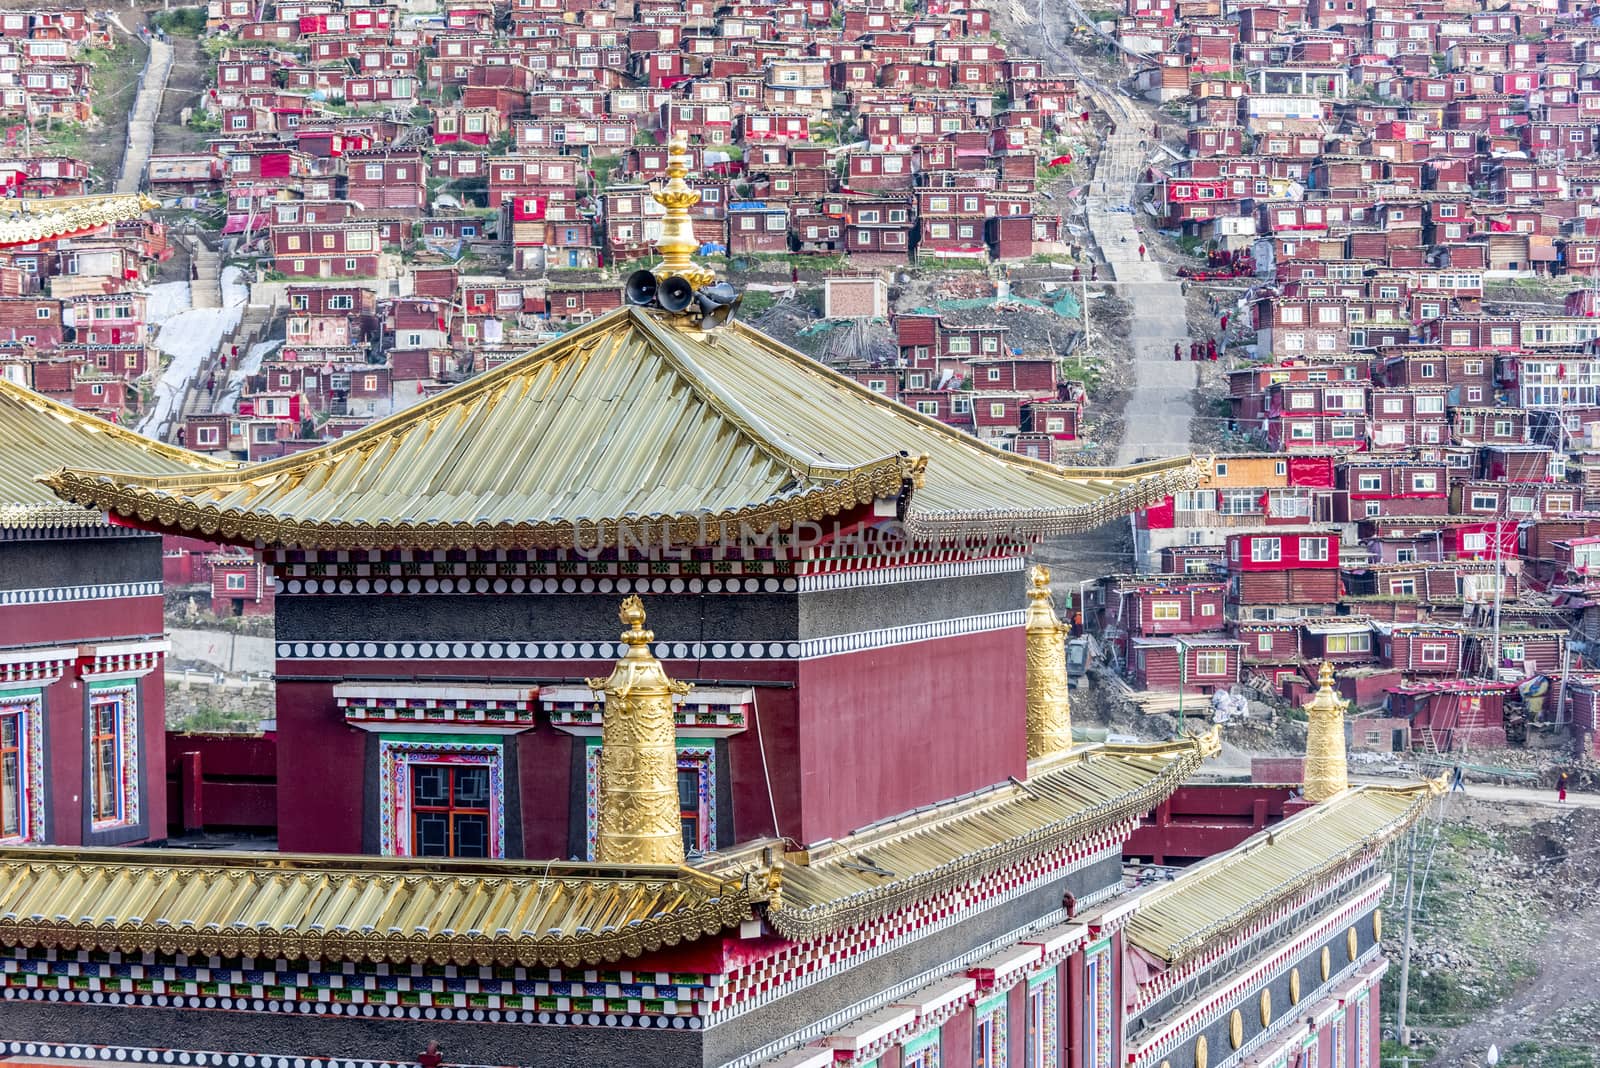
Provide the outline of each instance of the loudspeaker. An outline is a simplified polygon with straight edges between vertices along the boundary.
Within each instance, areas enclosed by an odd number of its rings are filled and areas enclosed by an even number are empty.
[[[743,299],[743,293],[736,295],[732,301],[726,304],[719,305],[708,311],[702,313],[702,324],[709,326],[719,326],[728,320],[736,311]]]
[[[729,283],[720,282],[710,286],[706,287],[695,293],[695,301],[703,315],[709,314],[718,308],[732,303],[738,295],[737,291]]]
[[[626,302],[633,305],[646,306],[653,304],[657,298],[658,288],[657,279],[651,271],[642,269],[634,272],[628,277],[625,287]]]
[[[689,307],[694,298],[694,290],[690,283],[681,276],[674,275],[660,282],[656,295],[657,302],[664,310],[675,313],[681,313]]]

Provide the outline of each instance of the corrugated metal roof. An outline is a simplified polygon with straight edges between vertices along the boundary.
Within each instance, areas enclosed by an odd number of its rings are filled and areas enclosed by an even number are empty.
[[[1403,787],[1364,786],[1351,789],[1248,839],[1238,847],[1189,868],[1172,881],[1141,896],[1128,928],[1128,938],[1138,947],[1171,964],[1192,956],[1248,923],[1254,917],[1362,853],[1377,848],[1410,825],[1442,789],[1442,780]]]
[[[233,466],[164,444],[52,400],[0,377],[0,527],[81,526],[104,523],[103,516],[97,511],[65,503],[37,480],[64,465],[94,464],[149,475],[189,474],[227,469]]]
[[[248,542],[330,548],[558,546],[594,530],[677,522],[677,537],[698,538],[698,524],[765,523],[815,521],[913,486],[905,520],[912,536],[1066,532],[1091,528],[1194,484],[1202,465],[1187,457],[1115,469],[1069,469],[1006,453],[889,400],[738,323],[710,335],[679,328],[657,314],[629,306],[423,403],[326,445],[233,473],[162,479],[143,469],[74,465],[49,480],[61,496],[169,528]]]
[[[565,966],[619,960],[734,926],[750,916],[750,897],[742,879],[721,880],[687,868],[247,854],[23,848],[0,850],[0,943],[22,946],[299,959]]]
[[[1015,781],[975,796],[917,813],[790,858],[782,872],[780,897],[768,906],[768,919],[783,936],[798,940],[861,923],[953,886],[964,884],[1070,839],[1081,838],[1152,809],[1221,744],[1213,734],[1153,745],[1102,745],[1080,750],[1024,782]]]

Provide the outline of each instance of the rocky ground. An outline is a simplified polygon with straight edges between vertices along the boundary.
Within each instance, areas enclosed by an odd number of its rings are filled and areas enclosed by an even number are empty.
[[[1600,1062],[1600,985],[1595,980],[1596,948],[1600,941],[1600,851],[1594,847],[1600,812],[1575,808],[1551,814],[1551,809],[1484,804],[1468,795],[1447,797],[1438,821],[1425,821],[1419,834],[1416,867],[1418,888],[1408,1021],[1413,1039],[1412,1058],[1439,1065],[1484,1065],[1489,1045],[1497,1045],[1501,1064],[1545,1068],[1590,1068]],[[1395,888],[1387,908],[1386,947],[1397,964],[1402,953],[1406,851],[1397,847],[1389,857]],[[1393,972],[1385,984],[1386,1022],[1392,1020],[1399,978]],[[1395,1042],[1385,1043],[1385,1062],[1397,1062],[1409,1052]]]

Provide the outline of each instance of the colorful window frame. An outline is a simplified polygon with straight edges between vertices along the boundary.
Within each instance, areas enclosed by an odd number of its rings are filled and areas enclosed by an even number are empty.
[[[11,826],[0,825],[0,843],[11,845],[26,843],[43,844],[45,839],[44,742],[43,698],[40,691],[0,692],[0,720],[9,721],[9,730],[0,730],[0,738],[9,733],[9,744],[0,744],[0,749],[7,750],[0,757],[0,790],[5,790],[7,809],[5,822]]]
[[[1347,1030],[1345,1017],[1342,1011],[1330,1024],[1330,1044],[1332,1064],[1333,1068],[1347,1068],[1348,1064],[1347,1060],[1348,1052],[1346,1044]]]
[[[1089,947],[1085,955],[1085,1035],[1090,1038],[1085,1055],[1085,1068],[1112,1068],[1114,1011],[1111,939],[1107,938]]]
[[[1041,972],[1027,980],[1027,1016],[1024,1051],[1024,1068],[1058,1068],[1060,1059],[1059,1044],[1059,1008],[1057,975],[1054,969]]]
[[[1001,992],[979,1003],[975,1010],[974,1045],[973,1068],[1006,1068],[1008,1048],[1007,1041],[1007,993]]]
[[[716,806],[717,795],[715,746],[707,740],[682,740],[677,743],[677,772],[696,774],[698,789],[697,842],[695,851],[703,853],[713,851],[717,845]],[[598,805],[599,799],[601,738],[588,739],[586,754],[586,858],[592,861],[596,855],[598,832]]]
[[[89,689],[86,740],[89,787],[86,795],[92,831],[137,824],[139,819],[139,788],[138,689],[136,681],[126,680],[107,684],[91,684]]]
[[[941,1058],[940,1029],[936,1027],[924,1033],[908,1040],[902,1046],[901,1068],[940,1068]]]
[[[1372,1033],[1371,1002],[1368,989],[1364,987],[1357,999],[1357,1023],[1355,1039],[1357,1046],[1355,1061],[1357,1068],[1370,1068],[1373,1039]]]
[[[489,770],[489,793],[488,802],[490,859],[505,858],[505,824],[504,749],[497,741],[488,743],[441,736],[382,737],[379,742],[379,851],[386,856],[415,856],[413,837],[412,781],[413,771],[418,765],[486,766]]]

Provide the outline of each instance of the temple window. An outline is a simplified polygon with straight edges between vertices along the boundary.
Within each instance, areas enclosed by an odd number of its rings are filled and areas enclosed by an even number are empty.
[[[0,695],[0,842],[11,844],[41,840],[43,836],[43,761],[41,723],[41,696],[35,693]]]
[[[1024,1068],[1058,1068],[1059,1058],[1057,977],[1054,970],[1046,970],[1028,981],[1027,1018],[1024,1052]]]
[[[1113,1068],[1113,1042],[1112,1031],[1115,1021],[1113,987],[1111,939],[1107,938],[1090,947],[1086,953],[1084,967],[1084,1001],[1086,1048],[1084,1052],[1084,1068]]]
[[[1007,1061],[1007,1019],[1006,1008],[1007,996],[1003,991],[976,1006],[977,1020],[974,1032],[974,1068],[1005,1068]]]
[[[505,857],[504,759],[502,745],[449,737],[425,738],[383,738],[379,748],[380,850],[383,855],[500,858]]]
[[[137,741],[136,688],[129,683],[91,691],[89,717],[89,754],[91,790],[91,820],[96,828],[136,823],[138,818],[138,745]]]
[[[921,1035],[906,1042],[902,1048],[902,1068],[940,1068],[941,1060],[940,1029],[936,1027]]]
[[[431,764],[419,763],[411,766],[411,854],[417,856],[439,856],[485,858],[490,856],[489,829],[491,818],[489,798],[489,768],[481,765]]]

